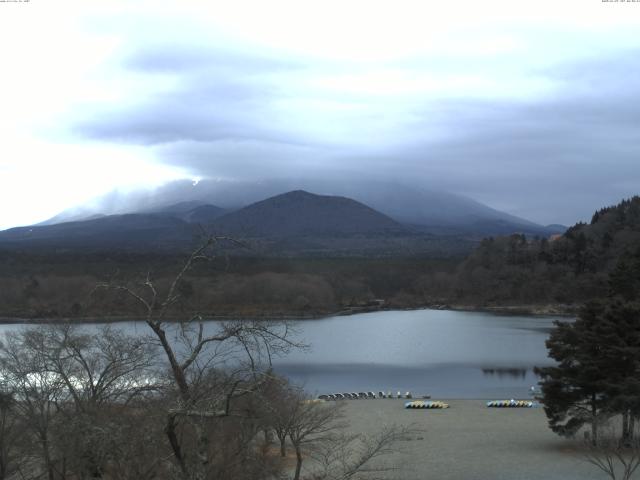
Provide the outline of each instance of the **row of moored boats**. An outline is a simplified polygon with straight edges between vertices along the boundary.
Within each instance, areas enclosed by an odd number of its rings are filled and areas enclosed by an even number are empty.
[[[510,400],[496,400],[487,402],[487,407],[494,408],[532,408],[538,405],[535,401],[522,400],[518,400],[512,399]]]
[[[410,399],[413,398],[413,394],[408,391],[403,394],[402,392],[398,391],[395,395],[390,391],[386,392],[380,391],[377,394],[371,390],[367,392],[348,392],[328,394],[319,395],[317,399],[324,400],[334,400],[353,399],[357,399],[402,398]],[[428,399],[430,395],[422,395],[421,398]]]
[[[525,400],[518,400],[513,399],[509,400],[496,400],[487,402],[487,407],[494,408],[532,408],[537,406],[536,402]],[[410,409],[440,409],[449,408],[449,405],[440,401],[418,401],[405,402],[405,408]]]
[[[353,399],[373,399],[384,398],[413,399],[412,393],[408,391],[403,394],[399,391],[395,395],[390,391],[386,392],[380,391],[377,394],[371,390],[367,392],[348,392],[318,395],[318,400],[324,401]],[[422,400],[414,400],[405,403],[405,408],[410,409],[442,409],[449,408],[449,404],[439,401],[428,401],[425,399],[431,399],[430,395],[421,395]],[[495,400],[487,402],[487,407],[494,408],[532,408],[538,405],[535,401],[509,399],[511,400]]]

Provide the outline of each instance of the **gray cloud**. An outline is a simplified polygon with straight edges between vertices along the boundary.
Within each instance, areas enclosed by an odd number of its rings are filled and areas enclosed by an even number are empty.
[[[436,101],[417,98],[385,136],[398,139],[380,147],[367,124],[350,126],[354,144],[338,148],[330,141],[323,142],[301,133],[297,119],[289,119],[276,105],[290,96],[290,73],[299,74],[302,65],[275,59],[183,47],[145,50],[132,54],[125,63],[128,68],[153,74],[173,72],[181,79],[173,91],[121,109],[107,111],[77,125],[79,133],[93,138],[153,145],[158,158],[169,164],[182,166],[201,176],[246,179],[297,177],[329,178],[354,174],[361,178],[393,179],[413,185],[432,186],[469,196],[492,206],[541,223],[563,222],[568,224],[589,218],[594,209],[639,192],[640,182],[640,65],[636,50],[613,57],[588,59],[533,72],[546,78],[556,87],[549,94],[524,100],[467,100],[461,93],[460,98]],[[430,133],[436,130],[442,133],[435,141]],[[367,147],[368,138],[374,147]],[[330,101],[325,95],[319,100]]]
[[[259,55],[239,50],[235,51],[218,49],[190,44],[180,45],[157,45],[140,48],[126,57],[123,62],[124,66],[129,69],[146,72],[164,73],[220,70],[248,75],[252,75],[282,71],[289,71],[302,68],[302,64],[291,59],[276,58],[275,56]]]
[[[104,107],[92,110],[90,118],[84,118],[75,125],[75,133],[94,139],[146,145],[152,145],[183,141],[254,140],[281,142],[293,141],[292,136],[282,129],[274,128],[268,103],[279,95],[279,87],[270,81],[265,81],[265,76],[298,68],[298,64],[262,56],[241,54],[198,47],[193,48],[165,46],[157,46],[138,51],[125,58],[123,64],[126,69],[148,74],[152,84],[154,75],[172,74],[177,76],[176,86],[169,90],[121,107]]]
[[[432,104],[418,113],[413,129],[427,128],[434,117],[439,119],[440,128],[451,133],[439,141],[421,142],[418,138],[414,143],[378,156],[377,161],[383,170],[391,171],[401,165],[408,178],[417,175],[426,182],[434,182],[444,189],[476,198],[493,206],[536,221],[573,223],[578,220],[588,220],[595,209],[640,192],[640,105],[635,99],[640,98],[640,66],[637,52],[633,51],[613,58],[588,60],[547,71],[549,78],[560,81],[560,88],[551,96],[530,102],[454,101]]]
[[[320,149],[310,146],[279,142],[246,139],[241,141],[235,140],[225,140],[205,142],[179,142],[164,146],[157,150],[158,157],[168,164],[177,165],[186,165],[193,171],[205,177],[220,177],[230,179],[256,180],[286,175],[310,175],[319,171],[326,175],[335,175],[337,169],[335,165],[326,166],[327,149]]]
[[[145,104],[138,105],[115,112],[110,112],[97,115],[95,119],[85,121],[76,129],[82,134],[94,139],[146,145],[152,145],[184,141],[194,141],[201,142],[228,139],[257,139],[279,141],[286,141],[286,135],[272,131],[268,126],[248,115],[246,110],[242,108],[242,101],[234,101],[224,97],[208,97],[207,101],[200,101],[201,92],[197,92],[192,99],[185,96],[170,96]]]

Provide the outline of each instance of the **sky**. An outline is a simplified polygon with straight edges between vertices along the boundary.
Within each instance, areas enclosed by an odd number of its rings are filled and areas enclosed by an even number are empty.
[[[591,0],[481,1],[269,1],[197,2],[32,0],[0,3],[0,203],[0,229],[37,222],[116,190],[122,193],[151,189],[178,179],[256,180],[292,177],[386,180],[465,195],[498,209],[544,224],[589,220],[594,210],[640,192],[640,2]]]

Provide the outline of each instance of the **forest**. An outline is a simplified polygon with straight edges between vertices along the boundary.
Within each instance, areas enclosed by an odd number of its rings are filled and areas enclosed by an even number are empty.
[[[304,317],[314,317],[341,312],[360,311],[372,308],[418,308],[431,306],[461,308],[517,308],[535,310],[535,306],[552,306],[558,311],[573,313],[583,301],[607,294],[607,276],[622,258],[633,257],[640,242],[640,197],[633,197],[614,206],[603,208],[594,213],[590,223],[577,223],[564,233],[549,238],[529,237],[522,234],[486,238],[467,257],[445,256],[349,257],[295,257],[285,258],[218,255],[214,260],[197,266],[182,279],[179,288],[190,306],[209,316]],[[167,283],[181,260],[181,255],[146,254],[118,251],[86,253],[62,252],[23,252],[0,252],[0,316],[7,318],[130,318],[136,313],[130,301],[124,298],[106,300],[93,288],[97,283],[122,279],[143,282],[147,273],[151,273],[159,284]],[[181,306],[175,305],[173,313],[177,315]]]

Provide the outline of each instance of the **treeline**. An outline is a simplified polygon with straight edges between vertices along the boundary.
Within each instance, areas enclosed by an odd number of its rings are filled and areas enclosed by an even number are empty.
[[[182,303],[173,307],[172,314],[178,316],[183,308],[192,308],[204,313],[217,315],[276,316],[280,315],[309,316],[324,315],[349,308],[367,306],[376,299],[384,299],[388,307],[400,308],[424,304],[424,298],[417,288],[421,276],[453,271],[460,259],[413,258],[285,258],[219,257],[210,262],[198,265],[182,279],[179,287],[183,296]],[[17,254],[11,252],[0,256],[0,316],[30,318],[82,318],[129,317],[140,314],[137,306],[124,296],[104,298],[103,293],[94,290],[95,284],[126,279],[131,283],[144,283],[147,271],[159,285],[166,285],[183,259],[179,256],[125,254],[116,252],[108,254],[79,255],[67,252],[47,255],[29,253]]]
[[[420,287],[426,297],[441,298],[447,301],[479,305],[558,304],[579,304],[589,299],[607,295],[609,286],[607,277],[621,258],[632,255],[640,245],[640,197],[634,197],[615,206],[604,208],[595,213],[590,224],[579,223],[569,229],[564,235],[553,238],[528,238],[523,235],[484,239],[476,250],[451,273],[423,276]]]
[[[589,224],[579,223],[560,236],[543,238],[515,235],[486,239],[467,257],[290,257],[261,258],[246,256],[220,257],[194,269],[180,284],[185,303],[207,315],[254,316],[320,316],[349,309],[365,308],[382,298],[386,308],[412,308],[435,305],[486,307],[557,305],[570,310],[586,300],[608,294],[607,276],[621,257],[631,255],[640,244],[640,197],[634,197],[617,205],[598,210]],[[111,251],[98,253],[44,252],[0,252],[0,317],[52,318],[131,317],[137,313],[133,305],[125,299],[104,301],[92,289],[97,283],[125,278],[143,282],[148,271],[158,283],[167,282],[182,259],[180,255]],[[174,306],[173,314],[180,314],[179,306]]]

